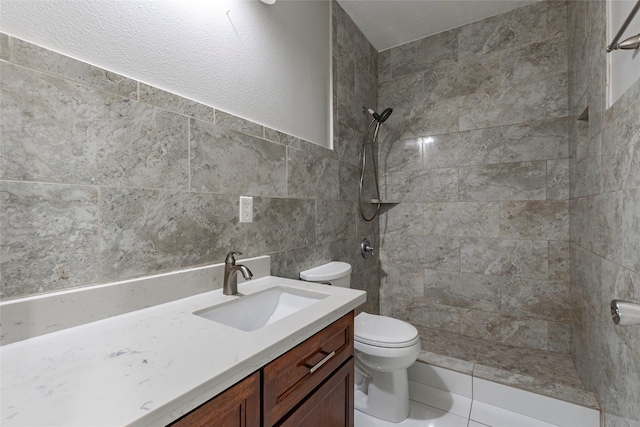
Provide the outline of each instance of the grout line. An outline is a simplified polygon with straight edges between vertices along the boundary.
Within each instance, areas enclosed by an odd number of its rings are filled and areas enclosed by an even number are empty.
[[[290,148],[289,146],[285,146],[285,197],[289,198],[290,197],[289,192],[289,157],[290,153],[289,152]]]
[[[101,252],[102,226],[102,200],[103,196],[101,187],[98,186],[97,189],[98,200],[97,201],[97,245],[96,249],[97,253],[97,260],[96,279],[99,283],[102,278],[103,274],[102,269],[102,256]]]
[[[10,36],[7,35],[8,39],[8,54],[7,59],[8,57],[8,62],[13,63],[13,41],[14,37]]]
[[[191,120],[188,116],[187,119],[187,152],[188,156],[187,161],[188,159],[187,170],[188,175],[187,178],[187,192],[192,192],[191,171],[191,135],[192,131],[191,126]]]

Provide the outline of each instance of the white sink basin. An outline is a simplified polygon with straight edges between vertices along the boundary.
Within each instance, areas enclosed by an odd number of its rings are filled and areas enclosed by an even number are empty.
[[[329,296],[329,294],[306,290],[278,286],[251,295],[241,296],[233,301],[194,312],[198,316],[244,331],[253,331],[273,323],[310,306]]]

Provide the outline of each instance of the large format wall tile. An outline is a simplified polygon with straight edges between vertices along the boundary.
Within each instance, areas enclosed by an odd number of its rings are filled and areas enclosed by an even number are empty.
[[[638,101],[617,118],[606,130],[602,148],[603,190],[607,191],[631,188],[640,186],[640,119],[640,101]]]
[[[247,257],[290,249],[315,245],[315,202],[308,200],[285,199],[254,197],[254,221],[250,223],[240,223],[238,217],[238,197],[234,195],[217,195],[202,193],[180,193],[140,190],[128,190],[106,189],[103,194],[102,209],[102,260],[104,281],[164,270],[222,260],[228,251],[237,250]]]
[[[4,34],[5,33],[0,33],[0,59],[9,61],[10,57],[10,44],[8,35]]]
[[[498,91],[498,109],[499,123],[502,125],[525,122],[538,121],[545,119],[546,115],[545,101],[546,101],[547,86],[545,80],[533,80],[525,84],[503,87]]]
[[[154,107],[64,80],[2,63],[2,134],[5,141],[2,145],[2,177],[6,179],[155,188],[187,189],[188,151],[188,126],[186,117],[168,112]]]
[[[453,271],[460,271],[460,239],[448,237],[436,236],[414,236],[390,235],[384,237],[381,248],[381,262],[385,265],[397,267],[422,267],[436,270]]]
[[[263,126],[222,111],[216,109],[215,114],[215,124],[218,126],[243,133],[257,137],[262,138],[265,132]],[[193,117],[195,118],[199,118],[202,120],[206,120],[199,117]]]
[[[569,241],[550,241],[548,251],[548,266],[549,280],[569,282],[570,277],[570,256]]]
[[[380,304],[379,279],[379,270],[377,265],[373,267],[360,271],[356,274],[352,274],[351,279],[352,280],[351,285],[352,288],[362,290],[367,292],[367,301],[356,309],[356,313],[362,312],[373,313],[378,313]]]
[[[430,203],[424,205],[424,220],[425,234],[468,237],[499,237],[499,213],[500,207],[498,202],[480,203],[454,202],[452,203]]]
[[[466,25],[460,28],[459,38],[460,42],[459,53],[460,57],[471,54],[480,54],[503,50],[508,48],[522,46],[550,37],[546,31],[547,23],[547,11],[546,2],[538,2],[531,5],[516,9],[510,12],[489,18]]]
[[[360,169],[350,164],[340,161],[338,174],[339,184],[339,194],[338,198],[341,200],[350,201],[358,201],[359,195],[359,189]],[[380,191],[383,195],[383,190],[381,187]]]
[[[387,266],[381,273],[381,292],[383,296],[392,296],[410,299],[423,297],[425,292],[425,285],[423,269],[422,267],[407,268],[405,267],[400,268],[392,266]]]
[[[278,131],[38,47],[0,33],[0,55],[2,62],[2,139],[1,156],[2,179],[16,181],[29,180],[64,184],[38,184],[26,182],[2,182],[2,203],[2,299],[15,298],[68,287],[94,284],[223,260],[228,250],[240,250],[247,256],[273,253],[273,272],[297,279],[300,271],[337,259],[352,263],[356,286],[369,292],[367,311],[379,312],[379,258],[362,259],[359,252],[360,232],[369,235],[373,245],[379,249],[378,224],[359,221],[354,210],[358,195],[359,157],[367,119],[361,113],[363,103],[376,108],[378,54],[338,4],[334,5],[334,66],[351,73],[348,90],[334,94],[336,150],[329,150]],[[254,222],[238,223],[238,195],[254,195]]]
[[[423,74],[413,74],[383,83],[379,86],[378,92],[379,102],[381,106],[394,108],[394,112],[384,124],[385,129],[389,129],[401,138],[419,138],[431,135],[457,131],[459,122],[458,103],[457,98],[432,100],[426,100],[423,88]]]
[[[571,158],[569,162],[570,182],[569,195],[573,198],[595,195],[601,192],[603,184],[602,156],[600,156],[602,135],[600,133],[592,139],[592,146],[591,151],[599,153],[598,154],[590,155],[578,162],[575,158]]]
[[[516,278],[512,277],[503,281],[502,298],[502,312],[514,315],[521,315],[546,320],[553,320],[560,322],[569,323],[572,319],[572,314],[570,308],[570,303],[569,286],[568,282],[556,282],[539,280]]]
[[[240,223],[240,231],[246,234],[245,250],[248,254],[257,255],[290,249],[307,247],[318,243],[316,236],[316,227],[321,228],[319,215],[316,211],[316,202],[312,200],[281,198],[254,197],[254,223]],[[323,216],[322,221],[332,221],[337,228],[351,228],[356,227],[352,219],[345,216],[337,216],[329,220]]]
[[[190,143],[191,157],[191,188],[196,191],[267,196],[285,196],[286,190],[286,147],[202,121],[191,119],[191,139]]]
[[[620,264],[640,274],[640,188],[636,188],[630,190],[624,191],[622,195],[623,199],[620,234],[618,240],[619,244],[617,260]],[[640,296],[640,289],[638,293]]]
[[[394,78],[409,74],[426,70],[445,63],[451,63],[457,60],[458,40],[458,30],[454,29],[436,34],[435,36],[424,38],[402,45],[397,48],[391,50],[391,63],[392,75]]]
[[[137,82],[120,75],[40,47],[16,38],[12,38],[11,59],[14,63],[27,68],[40,71],[90,86],[101,90],[108,91],[123,96],[137,99]]]
[[[542,161],[535,162],[512,163],[475,167],[460,168],[460,181],[459,185],[460,201],[489,201],[512,200],[544,200],[546,196],[546,162]]]
[[[379,167],[380,172],[388,173],[411,170],[420,170],[423,166],[422,151],[423,153],[423,138],[416,139],[404,139],[385,144],[381,144],[379,156],[380,156]]]
[[[500,158],[501,162],[505,163],[513,161],[527,161],[549,159],[559,159],[568,157],[568,145],[567,118],[563,118],[553,120],[533,123],[508,126],[500,128]]]
[[[139,83],[139,100],[161,108],[192,117],[201,120],[207,121],[213,123],[214,119],[214,109],[207,106],[191,100],[165,91],[143,83]]]
[[[461,310],[460,317],[460,334],[468,336],[496,341],[514,346],[544,349],[548,348],[547,340],[548,330],[548,326],[547,321],[531,319],[522,319],[514,316],[498,314],[484,311],[468,310]]]
[[[638,301],[640,296],[638,249],[640,221],[639,217],[640,203],[638,164],[640,124],[640,83],[636,82],[613,106],[607,106],[607,55],[606,1],[568,2],[569,78],[570,112],[584,118],[571,127],[569,145],[577,148],[570,161],[571,288],[575,319],[572,332],[571,352],[581,377],[587,388],[595,392],[602,411],[605,426],[636,426],[640,424],[638,360],[640,353],[640,336],[635,328],[614,326],[610,319],[609,303],[612,298]]]
[[[561,353],[570,353],[571,347],[571,324],[548,322],[548,345],[550,351]]]
[[[548,74],[553,71],[558,72],[566,71],[566,60],[561,63],[561,53],[559,44],[563,37],[556,39],[552,39],[507,50],[501,52],[501,77],[501,82],[504,87],[515,87],[529,84],[533,81],[545,81]],[[561,65],[560,69],[557,68]]]
[[[386,191],[387,199],[394,201],[409,202],[428,202],[451,201],[458,199],[458,171],[455,169],[434,169],[432,170],[400,172],[391,174],[387,174]]]
[[[504,279],[501,277],[482,274],[437,271],[426,269],[424,273],[424,296],[426,300],[440,304],[489,311],[501,311],[501,297]]]
[[[505,238],[516,238],[533,239],[558,240],[566,241],[569,237],[569,214],[567,201],[529,201],[525,202],[500,202],[500,237]]]
[[[560,159],[556,160],[547,160],[547,200],[565,200],[569,199],[570,186],[569,171],[569,159]]]
[[[20,297],[32,294],[95,283],[98,275],[98,191],[96,187],[10,182],[1,182],[0,187],[0,200],[2,207],[0,214],[0,232],[2,239],[0,270],[2,279],[1,295],[3,299]]]
[[[461,96],[458,98],[459,112],[459,118],[458,129],[463,131],[498,126],[502,123],[502,112],[501,93],[500,89],[496,89],[489,91],[479,92]]]
[[[317,224],[317,239],[318,243],[325,243],[338,240],[345,238],[352,238],[356,236],[356,223],[353,218],[356,218],[356,204],[352,202],[334,201],[323,201],[321,200],[317,202],[317,213],[318,217]]]
[[[394,107],[394,115],[384,124],[380,155],[387,201],[395,202],[381,219],[382,246],[381,263],[383,270],[426,268],[424,296],[411,306],[398,301],[418,295],[415,283],[401,289],[387,283],[382,302],[382,312],[423,322],[432,317],[437,327],[450,328],[450,324],[432,313],[465,308],[479,309],[487,318],[475,329],[461,321],[461,330],[482,338],[555,351],[568,352],[571,318],[555,319],[553,310],[565,304],[569,280],[569,194],[588,189],[591,182],[570,185],[570,172],[575,169],[575,161],[570,158],[568,75],[566,20],[569,14],[565,2],[543,1],[458,28],[457,58],[425,61],[420,50],[444,39],[432,36],[380,53],[378,104]],[[613,251],[609,241],[594,231],[588,242],[598,242],[603,251]],[[444,248],[453,243],[459,251],[459,260]],[[597,226],[596,216],[584,219]],[[422,204],[422,225],[418,223]],[[621,223],[621,218],[609,218]]]
[[[511,275],[542,279],[546,279],[548,272],[548,249],[546,241],[491,239],[474,238],[465,240],[460,250],[461,271],[466,272],[479,273],[495,275]]]
[[[348,121],[343,118],[338,118],[337,125],[334,125],[334,149],[339,160],[354,166],[361,166],[361,161],[360,154],[365,136],[365,132],[360,130],[359,127],[353,127]]]
[[[397,318],[419,326],[426,326],[430,328],[443,330],[451,332],[459,332],[460,328],[460,318],[459,309],[448,305],[435,304],[423,299],[398,299],[393,300],[393,316]]]
[[[108,281],[209,262],[222,259],[229,250],[242,250],[245,246],[245,234],[238,220],[236,196],[231,196],[150,190],[118,189],[104,188],[101,197],[101,253],[102,279]]]
[[[264,135],[265,139],[282,144],[288,146],[299,148],[300,146],[300,139],[296,137],[287,134],[276,130],[265,127],[264,130]],[[217,116],[216,118],[216,122],[218,125]],[[218,113],[216,111],[216,116]]]
[[[500,62],[498,53],[489,55],[475,56],[465,58],[451,64],[446,64],[429,70],[424,73],[424,86],[425,98],[432,101],[442,99],[453,98],[464,95],[480,92],[485,92],[497,89],[499,81]]]
[[[337,199],[339,194],[338,190],[339,174],[339,162],[321,154],[307,151],[287,148],[287,196],[292,197],[326,199]]]
[[[381,233],[387,235],[395,234],[410,235],[424,235],[423,212],[423,203],[402,203],[390,208],[388,211],[381,213],[379,223]]]
[[[500,143],[500,138],[497,127],[488,129],[476,130],[465,132],[459,132],[441,135],[435,135],[431,137],[422,139],[424,162],[425,169],[456,167],[478,165],[485,165],[499,163]]]

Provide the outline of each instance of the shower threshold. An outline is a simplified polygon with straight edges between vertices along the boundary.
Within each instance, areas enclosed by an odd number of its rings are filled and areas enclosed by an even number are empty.
[[[420,334],[422,350],[418,357],[418,361],[483,379],[589,408],[598,409],[598,405],[593,393],[586,390],[578,374],[570,355],[556,352],[510,346],[481,339],[415,325]]]

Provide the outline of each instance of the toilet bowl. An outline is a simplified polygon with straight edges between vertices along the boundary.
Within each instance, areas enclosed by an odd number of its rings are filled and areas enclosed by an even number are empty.
[[[401,422],[410,415],[407,370],[416,360],[420,350],[420,342],[417,329],[412,325],[397,319],[363,312],[355,317],[354,332],[355,363],[356,367],[355,378],[355,409],[377,418],[396,423]],[[343,262],[333,262],[301,272],[300,277],[304,280],[344,287],[350,287],[351,265]]]

